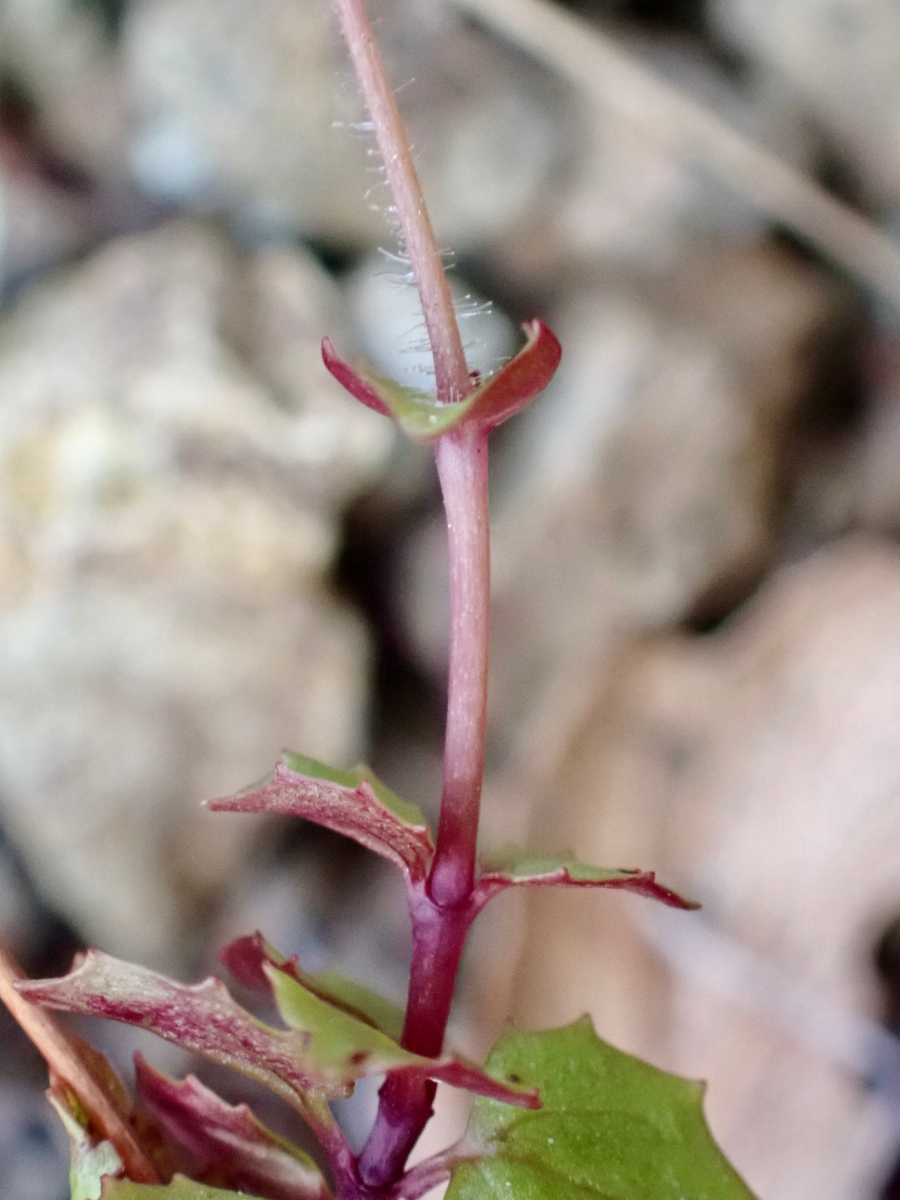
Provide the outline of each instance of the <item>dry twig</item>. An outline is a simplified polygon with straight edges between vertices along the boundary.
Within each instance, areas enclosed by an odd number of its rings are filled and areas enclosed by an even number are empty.
[[[738,132],[702,104],[656,76],[596,28],[546,0],[454,0],[463,9],[566,78],[597,103],[610,108],[692,164],[737,191],[891,303],[900,311],[900,247],[863,217],[839,201],[811,179]]]

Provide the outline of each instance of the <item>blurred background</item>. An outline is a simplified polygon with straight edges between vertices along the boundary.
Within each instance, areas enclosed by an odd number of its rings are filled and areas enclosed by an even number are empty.
[[[501,899],[480,920],[465,964],[452,1036],[468,1053],[483,1054],[508,1018],[539,1029],[591,1012],[601,1035],[665,1068],[710,1081],[706,1107],[716,1136],[762,1200],[888,1200],[900,1192],[900,250],[900,8],[891,0],[585,0],[535,13],[525,0],[374,0],[370,7],[451,270],[472,364],[489,371],[518,347],[517,323],[540,315],[563,340],[564,363],[550,390],[494,439],[495,615],[484,845],[517,840],[610,866],[645,867],[704,903],[699,916],[671,913],[631,896],[542,893]],[[330,965],[402,999],[409,938],[399,884],[377,861],[316,828],[204,813],[198,802],[243,787],[270,769],[284,745],[343,766],[365,757],[393,788],[434,816],[439,789],[446,613],[443,530],[431,457],[344,395],[320,365],[322,335],[408,383],[428,383],[414,292],[405,281],[376,150],[324,0],[0,0],[0,934],[33,975],[60,973],[85,943],[192,980],[214,967],[216,946],[256,927],[312,971]],[[67,1197],[65,1140],[44,1102],[45,1069],[5,1013],[0,1013],[0,1194],[22,1200]],[[190,1070],[182,1056],[112,1025],[81,1026],[126,1072],[136,1043],[163,1069]],[[203,1075],[286,1131],[285,1117],[238,1079]],[[444,1092],[429,1144],[446,1144],[465,1117],[460,1096]],[[363,1136],[375,1098],[371,1085],[341,1111],[352,1139]]]

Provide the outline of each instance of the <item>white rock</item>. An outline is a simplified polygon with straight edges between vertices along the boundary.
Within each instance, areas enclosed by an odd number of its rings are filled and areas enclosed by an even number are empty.
[[[0,798],[7,826],[46,893],[93,941],[152,962],[176,957],[189,933],[191,905],[214,890],[250,849],[254,824],[197,812],[198,801],[257,779],[288,744],[340,762],[359,752],[366,692],[367,642],[357,617],[328,596],[321,579],[335,552],[337,507],[375,474],[391,447],[391,426],[343,395],[315,358],[320,337],[330,328],[328,281],[312,263],[291,252],[266,253],[245,265],[202,229],[176,226],[110,245],[79,269],[27,295],[0,330],[0,741]]]

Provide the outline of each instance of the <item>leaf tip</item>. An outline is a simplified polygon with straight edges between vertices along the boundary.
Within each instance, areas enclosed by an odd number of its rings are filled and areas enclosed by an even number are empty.
[[[321,351],[323,363],[331,375],[357,400],[382,415],[392,417],[391,410],[378,394],[374,387],[353,367],[338,355],[330,338],[326,337],[322,340]]]

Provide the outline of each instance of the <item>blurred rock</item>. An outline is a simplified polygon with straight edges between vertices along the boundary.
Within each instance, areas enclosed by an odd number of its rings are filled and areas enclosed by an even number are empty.
[[[113,243],[75,271],[29,293],[0,328],[0,774],[2,817],[44,893],[94,942],[150,962],[172,961],[200,931],[202,906],[248,854],[256,825],[198,812],[197,802],[259,778],[288,743],[327,759],[346,760],[360,750],[367,675],[366,637],[357,617],[331,597],[322,582],[336,549],[338,508],[379,471],[391,445],[391,426],[346,397],[321,366],[317,347],[326,329],[341,337],[330,282],[313,263],[296,252],[269,251],[244,262],[210,232],[177,224],[144,237]]]
[[[4,148],[0,142],[0,289],[64,261],[85,248],[90,239],[90,223],[83,199],[55,187],[25,166],[19,169],[5,161]]]
[[[127,112],[119,60],[103,26],[98,6],[72,3],[68,0],[0,0],[0,69],[15,81],[37,108],[39,129],[56,151],[93,176],[107,180],[121,180],[126,176]]]
[[[541,845],[571,846],[588,861],[649,868],[705,905],[701,914],[673,913],[628,897],[535,896],[524,931],[525,953],[509,994],[518,1020],[541,1027],[572,1019],[587,1008],[606,1037],[666,1068],[709,1080],[707,1107],[713,1129],[756,1194],[775,1200],[860,1200],[877,1197],[900,1141],[900,1044],[877,1025],[883,1011],[873,967],[873,948],[900,911],[900,768],[896,732],[900,711],[900,551],[893,542],[857,540],[841,542],[775,575],[751,604],[720,632],[706,639],[673,638],[633,649],[620,659],[575,738],[567,764],[545,792],[530,835]]]
[[[67,1183],[69,1153],[61,1124],[39,1091],[27,1089],[20,1084],[0,1080],[0,1187],[2,1194],[17,1200],[61,1200],[70,1192]]]
[[[750,61],[752,69],[765,80],[766,73],[789,80],[798,101],[828,134],[840,160],[857,174],[863,194],[895,206],[900,200],[900,10],[892,0],[831,0],[826,5],[817,0],[714,0],[710,7],[715,27]]]
[[[241,0],[145,0],[132,9],[124,27],[124,51],[136,124],[130,157],[143,186],[166,198],[207,207],[226,207],[253,229],[291,228],[333,243],[384,240],[384,212],[390,203],[354,84],[349,81],[344,52],[327,12],[314,0],[268,0],[250,7]],[[458,249],[498,234],[526,213],[560,155],[550,86],[537,68],[526,65],[439,6],[397,0],[379,10],[378,37],[408,121],[438,235]]]
[[[692,241],[698,232],[739,242],[755,241],[767,226],[767,214],[684,159],[684,155],[636,129],[617,112],[583,103],[579,114],[585,141],[572,173],[549,217],[563,262],[582,264],[588,258],[624,263],[673,261],[693,252]],[[810,152],[809,136],[775,87],[740,86],[693,41],[658,35],[650,37],[622,39],[635,58],[687,96],[692,96],[731,125],[789,161],[805,166]]]

